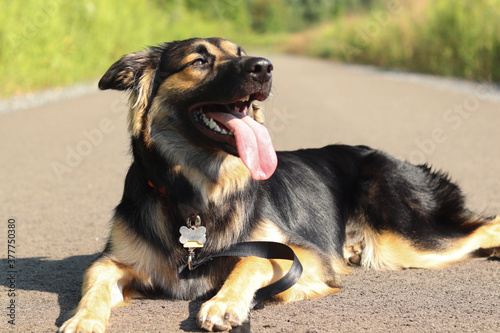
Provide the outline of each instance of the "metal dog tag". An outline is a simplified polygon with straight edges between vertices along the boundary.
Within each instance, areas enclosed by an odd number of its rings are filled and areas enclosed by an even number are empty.
[[[183,225],[179,230],[181,234],[179,240],[185,248],[196,248],[203,247],[206,241],[206,228],[203,226],[195,227],[197,226],[192,226],[189,228]]]

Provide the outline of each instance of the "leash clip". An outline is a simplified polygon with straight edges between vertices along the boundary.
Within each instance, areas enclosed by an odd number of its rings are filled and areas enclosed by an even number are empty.
[[[188,251],[189,251],[188,255],[188,259],[187,264],[188,264],[188,268],[191,272],[193,269],[193,260],[195,256],[194,251],[195,248],[189,248]]]
[[[193,215],[187,218],[186,223],[189,228],[195,227],[196,228],[200,227],[201,225],[201,217],[197,214],[193,214]]]

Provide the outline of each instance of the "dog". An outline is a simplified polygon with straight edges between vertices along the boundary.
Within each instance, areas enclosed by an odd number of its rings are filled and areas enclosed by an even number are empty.
[[[200,328],[210,331],[226,331],[247,321],[256,290],[280,279],[292,266],[291,260],[261,258],[256,256],[216,258],[192,268],[194,258],[201,259],[210,257],[242,242],[278,242],[291,248],[304,269],[296,284],[272,297],[275,301],[285,302],[328,295],[339,291],[338,275],[349,271],[348,265],[359,265],[376,269],[439,268],[478,254],[494,255],[500,246],[500,217],[483,217],[467,209],[460,189],[443,173],[431,170],[427,165],[411,165],[380,151],[364,146],[333,145],[321,148],[276,153],[264,124],[263,110],[255,102],[265,100],[271,92],[273,64],[265,58],[248,56],[240,46],[222,38],[194,39],[166,43],[124,56],[110,67],[99,82],[99,88],[130,91],[129,127],[133,160],[125,180],[123,196],[115,211],[107,244],[101,256],[89,266],[84,277],[81,300],[74,316],[62,325],[59,332],[105,332],[112,307],[138,295],[156,291],[173,298],[187,300],[212,297],[201,306],[197,319]]]

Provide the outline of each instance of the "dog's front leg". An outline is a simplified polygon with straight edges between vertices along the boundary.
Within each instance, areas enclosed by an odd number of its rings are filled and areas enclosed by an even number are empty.
[[[209,331],[228,331],[233,327],[241,325],[248,317],[250,308],[255,292],[260,288],[280,278],[283,274],[283,270],[278,266],[274,260],[265,259],[254,257],[248,257],[243,259],[237,264],[220,290],[212,299],[203,304],[198,315],[198,326]]]
[[[86,271],[82,288],[82,298],[76,310],[76,314],[62,325],[58,332],[100,333],[105,331],[107,326],[111,308],[123,301],[123,290],[124,284],[128,278],[125,270],[109,258],[101,257],[89,267]]]

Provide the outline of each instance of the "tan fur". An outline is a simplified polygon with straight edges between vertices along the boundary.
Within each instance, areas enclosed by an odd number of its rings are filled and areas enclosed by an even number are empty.
[[[162,83],[158,91],[158,94],[167,96],[172,93],[185,91],[190,89],[201,82],[205,76],[201,73],[195,69],[189,67],[179,72],[172,75]]]
[[[240,159],[231,155],[221,154],[219,158],[221,161],[218,168],[218,181],[214,182],[209,179],[198,171],[186,166],[181,166],[180,168],[181,172],[191,183],[194,186],[202,192],[207,200],[211,202],[218,203],[224,200],[230,195],[245,188],[248,184],[251,178],[249,171]]]
[[[242,259],[235,267],[218,293],[210,300],[202,305],[198,317],[198,325],[208,330],[226,330],[231,329],[230,324],[240,324],[248,317],[249,307],[256,291],[260,288],[278,280],[289,270],[292,264],[291,260],[271,259],[265,259],[254,257],[248,257]],[[303,267],[303,272],[298,282],[289,289],[275,296],[276,299],[282,302],[288,302],[302,299],[319,297],[341,291],[335,285],[332,273],[326,268],[318,255],[308,250],[294,246],[291,246]]]
[[[262,124],[266,123],[265,122],[265,118],[264,113],[261,107],[260,107],[254,103],[252,106],[253,106],[254,119],[258,122]]]
[[[335,280],[334,272],[341,268],[333,267],[326,267],[325,263],[321,260],[321,256],[309,250],[294,246],[291,246],[303,267],[303,271],[302,275],[296,284],[287,290],[275,296],[279,300],[283,302],[289,302],[304,299],[319,297],[341,291]],[[271,260],[276,275],[280,277],[286,273],[291,266],[291,262],[284,260]]]
[[[192,68],[188,67],[183,70],[172,75],[162,83],[157,94],[168,96],[170,93],[180,91],[186,91],[197,85],[205,77],[202,73]],[[200,42],[199,44],[203,44],[211,54],[214,54],[219,60],[219,62],[228,57],[232,57],[236,56],[236,49],[234,44],[228,41],[222,41],[221,46],[222,50],[215,46],[209,43]],[[188,64],[197,59],[198,55],[196,54],[190,54],[184,59],[183,64]],[[195,44],[192,48],[196,48]]]
[[[192,167],[186,162],[189,155],[193,154],[193,149],[187,149],[188,145],[184,138],[175,136],[175,133],[170,133],[170,140],[168,148],[163,152],[174,164],[175,173],[181,174],[197,189],[202,193],[205,200],[205,207],[210,202],[218,203],[224,200],[230,195],[245,188],[251,179],[250,172],[239,158],[231,155],[221,153],[214,156],[211,168],[208,173],[214,175],[215,180],[207,177],[207,175],[199,170]]]
[[[76,315],[72,318],[64,323],[59,331],[86,332],[101,333],[105,331],[107,326],[112,307],[119,305],[124,300],[123,295],[124,286],[130,282],[132,276],[128,274],[125,267],[120,265],[108,258],[101,258],[90,267],[86,272],[82,289],[82,298],[76,311]]]
[[[147,138],[149,138],[149,134],[150,128],[145,123],[145,111],[147,107],[148,103],[148,98],[150,94],[151,84],[154,77],[154,69],[150,68],[146,69],[140,80],[139,88],[138,93],[133,92],[130,96],[129,102],[131,106],[129,113],[129,130],[132,136],[136,137],[140,136],[141,132],[145,133]]]
[[[228,54],[230,54],[236,56],[237,52],[237,48],[233,42],[227,40],[223,40],[220,44],[221,49],[222,49]],[[245,52],[242,52],[242,55],[246,55]]]
[[[280,229],[272,222],[268,220],[264,220],[256,224],[256,227],[252,231],[250,235],[250,241],[271,241],[276,242],[287,243],[288,239]]]
[[[353,221],[348,221],[345,232],[346,234],[346,239],[343,248],[343,255],[345,262],[349,265],[353,266],[360,265],[363,251],[365,244],[364,236],[360,230],[358,230]]]
[[[445,249],[441,251],[422,251],[416,248],[410,241],[399,235],[392,232],[385,232],[379,233],[366,229],[363,231],[365,236],[366,245],[363,251],[362,265],[370,268],[395,270],[403,268],[441,268],[451,264],[468,258],[477,250],[482,249],[495,248],[500,246],[500,217],[496,217],[493,221],[480,227],[469,236],[458,240],[450,241],[449,246]]]
[[[288,244],[289,240],[283,232],[272,221],[264,220],[256,224],[256,227],[252,231],[250,235],[250,241],[265,241],[278,242]],[[347,274],[351,273],[351,272],[344,262],[339,258],[332,258],[329,262],[331,269],[337,274]],[[320,272],[318,269],[316,273]],[[300,257],[297,258],[301,261]]]
[[[168,281],[173,281],[175,272],[173,270],[160,253],[132,231],[128,230],[121,224],[119,220],[115,220],[113,224],[110,236],[111,252],[115,260],[127,266],[130,270],[133,276],[140,280],[143,285],[151,287],[154,285],[168,285]]]
[[[249,310],[255,291],[277,279],[273,265],[270,260],[253,257],[248,257],[241,260],[232,271],[224,284],[217,294],[210,300],[203,304],[198,315],[198,323],[200,327],[209,330],[229,330],[232,324],[240,324],[247,318]],[[252,275],[251,279],[247,278]]]

